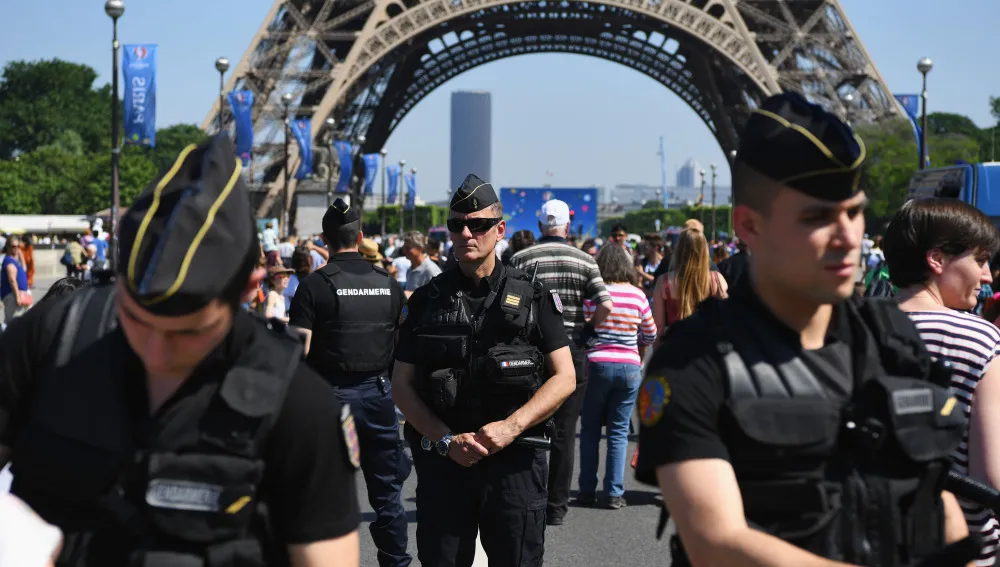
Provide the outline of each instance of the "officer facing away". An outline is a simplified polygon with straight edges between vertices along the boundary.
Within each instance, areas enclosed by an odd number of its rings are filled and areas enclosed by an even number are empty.
[[[208,567],[287,565],[296,566],[359,565],[359,514],[354,475],[358,451],[352,415],[341,407],[329,386],[301,360],[301,344],[286,331],[237,308],[264,276],[255,268],[259,250],[239,163],[229,139],[221,137],[184,149],[171,167],[138,196],[120,222],[121,256],[117,283],[85,288],[39,305],[12,324],[0,343],[0,449],[8,449],[14,477],[11,491],[66,535],[57,565],[189,566]]]
[[[364,259],[358,251],[363,236],[359,211],[338,198],[323,216],[323,237],[331,253],[328,263],[301,281],[291,304],[289,325],[305,335],[307,360],[334,388],[341,403],[350,407],[355,419],[361,450],[361,468],[366,480],[370,504],[378,516],[369,528],[378,551],[378,562],[383,567],[402,567],[410,564],[411,558],[407,553],[407,521],[401,497],[402,486],[411,469],[411,461],[402,448],[395,408],[392,399],[388,372],[395,345],[395,336],[405,298],[401,286],[384,269]]]
[[[478,530],[491,564],[513,567],[540,565],[543,560],[547,469],[544,434],[545,422],[574,390],[575,375],[561,316],[550,289],[520,271],[502,266],[493,250],[506,231],[502,207],[492,186],[471,174],[454,193],[448,224],[458,263],[415,291],[404,311],[393,376],[394,398],[407,420],[404,433],[411,446],[417,474],[417,542],[419,562],[426,567],[473,565]]]
[[[948,371],[932,362],[910,320],[889,301],[846,301],[852,294],[864,227],[865,195],[857,189],[865,153],[863,142],[839,119],[794,93],[772,97],[751,114],[741,138],[734,175],[734,227],[751,251],[748,284],[732,291],[730,300],[706,302],[695,315],[671,327],[649,365],[639,396],[641,431],[637,480],[659,486],[679,534],[671,541],[674,566],[911,566],[928,559],[933,565],[957,565],[933,560],[932,555],[968,533],[955,497],[942,491],[949,455],[961,438],[964,420],[948,390]],[[976,545],[961,563],[979,553]]]

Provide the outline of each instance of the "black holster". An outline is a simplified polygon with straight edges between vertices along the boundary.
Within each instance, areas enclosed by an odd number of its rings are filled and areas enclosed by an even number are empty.
[[[424,398],[426,402],[434,411],[440,415],[452,412],[458,406],[458,395],[463,379],[464,370],[459,369],[447,368],[431,372],[426,381],[424,392]]]

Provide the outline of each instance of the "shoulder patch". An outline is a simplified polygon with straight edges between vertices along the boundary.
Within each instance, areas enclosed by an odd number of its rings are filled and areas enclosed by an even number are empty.
[[[340,420],[346,450],[350,462],[355,469],[359,468],[361,463],[360,458],[360,447],[359,440],[354,419],[348,404],[344,404],[341,411]]]
[[[551,297],[552,299],[552,303],[558,313],[561,314],[563,313],[564,309],[560,296],[556,290],[550,290]]]
[[[399,320],[399,324],[400,326],[404,324],[408,316],[408,305],[404,304],[401,310]]]
[[[665,376],[648,376],[642,383],[638,396],[638,411],[641,424],[646,427],[652,427],[661,420],[666,405],[670,402],[671,390]]]

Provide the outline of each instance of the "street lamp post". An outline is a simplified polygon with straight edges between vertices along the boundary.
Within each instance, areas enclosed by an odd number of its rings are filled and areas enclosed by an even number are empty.
[[[415,194],[414,197],[414,205],[411,211],[411,228],[415,231],[417,226],[416,219],[416,211]],[[411,174],[414,179],[415,184],[415,176],[417,172],[417,168],[411,168]]]
[[[710,167],[712,171],[711,199],[712,205],[712,217],[711,221],[712,231],[711,241],[717,238],[716,223],[716,187],[717,165],[713,163]]]
[[[700,220],[703,226],[704,224],[704,201],[705,177],[706,173],[704,169],[700,169],[701,182],[699,198]]]
[[[224,126],[223,116],[224,112],[224,91],[225,87],[224,78],[225,72],[230,68],[230,61],[224,57],[219,57],[215,63],[215,67],[220,75],[219,107],[218,122],[220,135],[222,133]]]
[[[354,185],[355,188],[356,200],[354,200],[355,195],[352,195],[352,206],[357,205],[359,211],[363,219],[364,212],[365,196],[364,178],[359,178],[361,179],[360,183]],[[363,134],[356,137],[357,151],[357,155],[362,158],[362,163],[364,163],[363,158],[363,147],[366,141],[366,137]]]
[[[120,203],[119,174],[119,161],[120,157],[119,136],[118,57],[119,43],[117,37],[117,21],[124,14],[125,8],[123,0],[107,0],[105,4],[105,12],[113,21],[113,43],[112,105],[111,186],[111,193],[112,199],[110,225],[110,269],[115,274],[118,266],[118,214]]]
[[[924,57],[918,61],[917,68],[922,75],[923,85],[921,96],[922,100],[921,134],[920,147],[920,160],[919,169],[926,168],[927,158],[929,154],[927,144],[927,74],[933,69],[933,63],[930,58]]]
[[[733,206],[732,187],[733,183],[731,182],[729,201],[729,213],[727,216],[727,232],[729,240],[732,241],[733,236],[732,223],[732,210]],[[737,156],[737,150],[731,150],[729,153],[731,164],[731,174],[734,174],[735,165]]]
[[[335,130],[336,122],[334,118],[329,117],[324,121],[327,128],[329,143],[329,159],[327,181],[327,197],[326,202],[328,210],[332,204],[333,196],[333,182],[334,168],[333,168],[335,149]]]
[[[398,183],[399,187],[398,195],[399,203],[399,234],[403,234],[404,212],[404,199],[406,194],[405,179],[405,168],[406,160],[401,159],[399,162],[399,174],[400,178]]]
[[[387,163],[386,164],[387,149],[383,147],[380,151],[381,159],[380,164],[382,181],[381,182],[381,235],[384,242],[386,235],[386,172],[385,170]]]
[[[293,98],[290,93],[284,93],[281,97],[281,101],[283,105],[284,141],[284,177],[281,212],[282,216],[282,235],[286,237],[290,234],[290,230],[288,226],[288,219],[289,215],[288,206],[290,167],[289,159],[290,153],[290,126],[289,107]]]
[[[853,93],[848,93],[843,97],[845,112],[845,121],[850,127],[851,123],[852,113],[852,108],[854,100],[854,96]]]

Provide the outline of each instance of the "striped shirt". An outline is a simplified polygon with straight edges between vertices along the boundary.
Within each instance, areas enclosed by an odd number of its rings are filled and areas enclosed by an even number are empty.
[[[971,314],[950,311],[908,312],[931,354],[935,359],[949,361],[952,365],[951,390],[968,420],[970,416],[972,400],[976,386],[983,375],[987,364],[1000,353],[1000,331],[991,323]],[[983,539],[983,550],[975,565],[986,566],[995,565],[998,544],[1000,540],[1000,526],[994,512],[959,498],[970,531],[979,531]],[[969,475],[968,428],[959,446],[951,455],[956,471],[964,475]]]
[[[642,365],[638,352],[638,344],[649,345],[655,341],[657,331],[648,300],[642,290],[632,285],[624,284],[609,284],[607,288],[613,302],[613,307],[607,318],[596,327],[597,341],[587,352],[588,361],[597,363],[617,363]],[[596,310],[596,304],[589,299],[584,301],[584,314],[589,319]]]
[[[513,255],[510,261],[511,266],[530,275],[536,274],[538,279],[557,292],[563,306],[564,325],[570,338],[579,338],[585,324],[583,305],[584,299],[589,299],[597,303],[610,302],[612,298],[608,293],[596,262],[592,256],[568,244],[562,238],[544,237],[539,243],[519,251]]]

